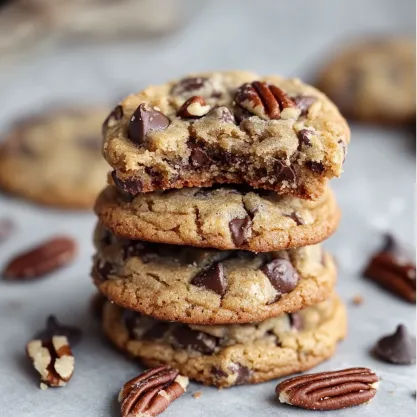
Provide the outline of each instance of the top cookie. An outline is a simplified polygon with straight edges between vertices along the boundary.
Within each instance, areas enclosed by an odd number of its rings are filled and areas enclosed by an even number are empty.
[[[0,143],[0,186],[7,191],[38,203],[63,208],[72,208],[83,209],[91,208],[97,195],[106,182],[106,174],[109,168],[101,156],[100,123],[105,114],[105,110],[90,109],[78,110],[68,109],[54,110],[16,121],[7,133],[4,141]]]
[[[416,86],[415,82],[416,64],[416,45],[414,40],[404,39],[386,38],[356,43],[343,50],[323,69],[319,77],[318,85],[339,107],[344,115],[360,120],[381,123],[408,123],[415,121],[416,103],[415,96]]]
[[[115,170],[113,177],[117,186],[132,194],[174,188],[211,186],[216,183],[245,183],[255,187],[273,190],[281,194],[289,194],[300,198],[315,199],[323,193],[327,180],[341,174],[350,134],[347,124],[335,106],[320,92],[296,79],[287,79],[277,76],[261,77],[251,72],[232,71],[196,74],[159,86],[152,86],[137,94],[129,96],[118,105],[104,122],[104,156]]]

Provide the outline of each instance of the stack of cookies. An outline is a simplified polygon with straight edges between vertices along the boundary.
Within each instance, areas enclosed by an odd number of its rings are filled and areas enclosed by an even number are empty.
[[[97,199],[95,210],[99,220],[94,239],[96,248],[92,277],[98,289],[109,301],[105,303],[102,316],[104,333],[119,348],[149,366],[161,364],[172,366],[192,379],[220,387],[259,382],[308,369],[331,356],[346,330],[345,308],[334,291],[337,269],[331,256],[319,244],[337,229],[340,212],[327,180],[341,174],[349,137],[348,126],[336,107],[322,93],[296,79],[286,79],[276,76],[260,77],[254,73],[237,71],[199,74],[159,86],[152,86],[123,100],[103,123],[104,156],[113,169],[108,186]]]

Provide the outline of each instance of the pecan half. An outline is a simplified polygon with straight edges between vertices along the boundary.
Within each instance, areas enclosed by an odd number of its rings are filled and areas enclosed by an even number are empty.
[[[41,389],[46,386],[55,387],[65,386],[72,376],[74,371],[75,360],[70,347],[67,337],[63,336],[54,336],[50,340],[33,339],[27,344],[26,351],[28,356],[32,361],[34,367],[41,376]]]
[[[119,401],[121,404],[121,417],[144,416],[154,417],[163,412],[169,405],[172,402],[184,393],[188,384],[188,378],[180,375],[178,370],[165,366],[161,366],[156,368],[150,369],[125,383],[119,394]]]
[[[25,280],[39,278],[60,268],[72,261],[76,253],[76,243],[72,238],[62,236],[51,239],[28,251],[18,255],[9,261],[2,273],[3,277],[8,280]]]
[[[207,114],[210,110],[210,106],[206,104],[204,98],[200,96],[193,96],[186,100],[177,112],[177,116],[184,118],[199,118]]]
[[[265,82],[255,81],[251,83],[245,83],[237,89],[234,98],[235,104],[240,107],[265,120],[271,119],[290,118],[297,118],[300,114],[300,110],[296,108],[295,104],[289,96],[277,86]]]
[[[325,372],[294,377],[280,383],[276,388],[276,393],[280,402],[285,403],[307,409],[316,410],[334,410],[359,405],[370,401],[375,395],[377,390],[379,379],[377,375],[369,369],[365,368],[352,368],[343,370],[330,372]]]

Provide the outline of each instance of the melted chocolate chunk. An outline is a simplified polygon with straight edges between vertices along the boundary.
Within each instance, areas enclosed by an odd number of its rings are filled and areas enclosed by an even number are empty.
[[[224,270],[223,264],[217,263],[208,269],[202,272],[197,275],[192,279],[191,284],[196,286],[205,288],[213,291],[219,295],[224,297],[227,287],[227,279],[225,275]]]
[[[34,339],[39,339],[46,342],[51,340],[53,336],[66,336],[71,346],[76,345],[80,341],[82,333],[77,327],[61,324],[54,315],[49,315],[46,320],[46,328],[43,330],[35,334]]]
[[[268,277],[268,278],[272,285],[277,291],[279,295],[287,293],[293,290],[297,285],[299,280],[299,276],[288,259],[278,258],[269,262],[259,269]]]
[[[107,280],[109,275],[113,272],[113,266],[111,263],[101,260],[99,260],[96,264],[96,271],[98,274],[100,279],[103,281]]]
[[[236,246],[240,246],[247,241],[246,240],[248,233],[251,229],[252,222],[249,216],[244,217],[246,218],[241,219],[237,218],[230,221],[229,223],[229,227],[231,235],[233,241]]]
[[[290,183],[291,183],[295,182],[296,178],[296,176],[295,172],[292,168],[291,166],[288,166],[283,163],[277,160],[276,167],[277,181],[286,181]]]
[[[210,164],[213,160],[208,156],[207,152],[200,147],[196,144],[192,142],[188,142],[188,146],[191,150],[190,155],[190,164],[194,167],[201,167]]]
[[[143,186],[140,180],[133,179],[131,180],[127,180],[123,181],[117,177],[116,171],[112,171],[111,175],[114,183],[118,188],[132,195],[135,195],[141,193],[143,189]]]
[[[296,104],[297,108],[301,111],[301,115],[306,115],[310,107],[317,99],[316,97],[312,96],[304,96],[300,95],[298,96],[292,97],[293,102]]]
[[[211,370],[211,372],[215,378],[220,379],[225,378],[229,375],[221,369],[217,367],[213,367]]]
[[[251,375],[251,373],[250,369],[237,363],[232,363],[228,368],[233,374],[237,374],[237,377],[235,381],[235,385],[242,385],[248,382],[249,379]]]
[[[136,328],[140,327],[140,323],[141,317],[140,313],[137,312],[132,310],[124,309],[123,308],[122,315],[122,319],[125,325],[126,326],[130,336],[130,338],[135,339],[136,339],[135,330]]]
[[[374,348],[374,353],[381,359],[390,363],[403,365],[410,364],[414,364],[416,361],[416,338],[413,334],[411,336],[404,325],[397,326],[396,333],[380,338]]]
[[[204,333],[190,329],[187,325],[180,325],[174,329],[172,334],[175,339],[176,343],[175,342],[176,347],[183,349],[189,349],[197,351],[204,354],[211,354],[214,352],[217,345],[219,341],[219,339]]]
[[[170,327],[170,323],[159,322],[156,324],[147,331],[143,336],[144,339],[155,340],[159,340],[163,339]]]
[[[298,330],[296,331],[301,331],[303,328],[303,323],[302,316],[298,313],[294,312],[296,313],[289,313],[288,315],[290,323],[291,329]]]
[[[208,114],[209,117],[212,117],[224,123],[231,123],[236,124],[236,121],[234,116],[230,110],[225,106],[220,106],[212,109]]]
[[[311,146],[311,142],[310,137],[311,131],[310,131],[307,129],[301,129],[297,134],[297,136],[299,140],[299,150],[303,145],[306,146]]]
[[[309,169],[314,172],[318,174],[322,174],[324,170],[324,167],[322,163],[313,161],[307,161],[306,164]]]
[[[173,95],[177,95],[181,96],[187,93],[192,93],[204,89],[208,88],[212,88],[211,84],[208,78],[202,77],[192,77],[188,78],[185,78],[181,80],[172,88],[171,93]]]
[[[152,132],[164,130],[169,126],[170,122],[168,118],[161,112],[145,104],[140,104],[131,117],[128,127],[128,138],[133,142],[142,146],[146,141],[147,135]]]

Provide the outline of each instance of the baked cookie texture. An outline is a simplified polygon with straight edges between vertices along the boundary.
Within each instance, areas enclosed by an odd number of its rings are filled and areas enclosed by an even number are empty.
[[[332,257],[323,251],[320,245],[316,245],[283,251],[256,254],[245,251],[226,251],[160,244],[118,238],[99,224],[95,233],[95,245],[97,249],[92,272],[92,277],[100,292],[111,301],[121,306],[162,320],[205,325],[232,323],[245,323],[259,321],[287,312],[292,312],[324,300],[333,289],[336,278],[336,269]]]
[[[221,249],[241,249],[256,252],[268,252],[318,243],[330,236],[337,228],[341,215],[331,188],[327,188],[319,199],[314,201],[300,199],[290,196],[280,196],[274,192],[235,185],[206,188],[184,188],[179,190],[159,191],[131,196],[113,186],[106,187],[97,199],[95,210],[101,222],[116,234],[132,239],[142,239],[147,241]]]
[[[109,169],[101,154],[101,139],[100,124],[106,113],[106,110],[94,109],[77,110],[68,108],[57,110],[50,110],[28,118],[16,121],[5,135],[0,144],[0,187],[6,191],[37,203],[61,208],[76,209],[90,209],[93,205],[97,195],[105,184],[106,173]]]
[[[362,41],[352,44],[339,52],[324,68],[319,75],[317,84],[336,104],[344,115],[351,118],[366,121],[380,123],[395,123],[399,124],[415,122],[416,106],[416,45],[413,39],[391,37]]]
[[[267,189],[301,198],[314,199],[323,194],[328,179],[340,176],[350,137],[349,128],[336,107],[324,94],[296,79],[287,79],[277,76],[262,77],[254,73],[241,71],[227,71],[196,74],[158,86],[151,86],[139,93],[127,97],[113,110],[104,123],[104,157],[114,169],[113,177],[117,186],[131,194],[184,187],[207,187],[220,183],[243,183],[254,187]]]
[[[208,385],[227,387],[234,385],[258,383],[290,374],[306,370],[329,358],[334,352],[338,341],[346,336],[346,312],[343,304],[337,296],[331,295],[327,300],[292,314],[285,313],[258,323],[216,326],[201,326],[162,322],[119,307],[109,302],[104,305],[102,321],[104,333],[118,348],[134,358],[138,358],[147,366],[166,364],[178,369],[184,375]]]

